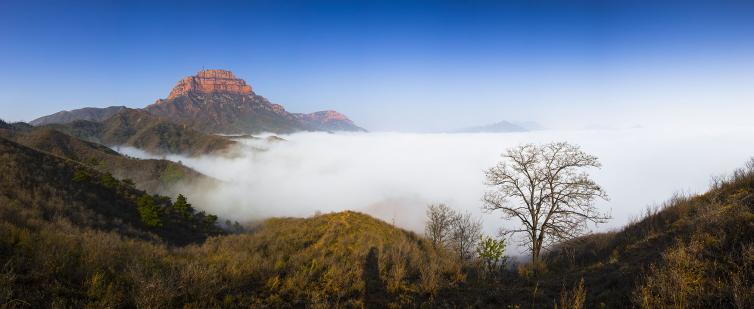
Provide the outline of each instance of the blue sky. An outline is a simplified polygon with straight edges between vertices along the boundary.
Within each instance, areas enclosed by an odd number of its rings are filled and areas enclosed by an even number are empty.
[[[549,127],[615,126],[649,125],[672,120],[688,124],[703,120],[746,124],[754,106],[754,1],[532,1],[512,2],[492,1],[422,2],[400,1],[262,1],[258,2],[56,1],[0,1],[0,119],[29,120],[61,110],[92,106],[123,105],[140,108],[166,96],[178,80],[203,68],[228,68],[252,85],[256,92],[296,113],[335,108],[368,129],[382,131],[438,131],[505,120],[518,121],[535,120]]]

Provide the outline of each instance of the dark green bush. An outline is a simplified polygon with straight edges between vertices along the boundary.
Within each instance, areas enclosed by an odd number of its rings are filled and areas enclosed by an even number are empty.
[[[152,227],[162,226],[161,211],[160,207],[155,204],[154,198],[150,195],[144,193],[137,201],[137,208],[142,222],[146,225]]]

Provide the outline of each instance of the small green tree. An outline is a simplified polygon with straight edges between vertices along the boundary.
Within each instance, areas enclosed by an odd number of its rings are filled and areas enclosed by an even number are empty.
[[[181,194],[179,194],[174,204],[173,205],[173,209],[175,210],[186,218],[190,218],[194,211],[194,210],[191,204],[187,202],[187,201],[186,197]]]
[[[85,171],[81,170],[76,170],[72,178],[73,181],[78,183],[87,181],[91,178],[90,177]]]
[[[162,226],[162,221],[160,217],[160,208],[156,205],[153,197],[149,194],[145,194],[140,197],[137,201],[137,208],[142,222],[148,226],[153,227]]]
[[[110,189],[114,189],[117,188],[118,184],[118,180],[113,177],[111,173],[104,173],[100,178],[100,182],[106,187]]]
[[[506,244],[503,238],[497,240],[491,237],[486,236],[482,236],[477,247],[477,253],[483,264],[484,270],[487,274],[495,274],[498,269],[503,269],[508,259],[504,255]]]

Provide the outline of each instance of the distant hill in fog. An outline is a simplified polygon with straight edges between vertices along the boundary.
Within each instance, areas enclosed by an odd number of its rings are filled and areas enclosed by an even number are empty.
[[[451,132],[454,133],[494,133],[517,132],[525,132],[529,131],[540,130],[544,128],[538,123],[532,121],[518,122],[511,122],[503,120],[499,122],[485,125],[464,128],[457,130]]]

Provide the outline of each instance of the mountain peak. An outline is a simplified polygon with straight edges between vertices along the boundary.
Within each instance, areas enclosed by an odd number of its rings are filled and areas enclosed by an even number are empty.
[[[169,94],[168,99],[172,99],[179,96],[192,92],[204,93],[221,92],[240,94],[248,94],[252,93],[252,88],[242,79],[237,78],[231,71],[216,69],[201,70],[194,76],[189,76],[181,79]]]
[[[297,117],[309,121],[315,121],[324,123],[327,122],[340,121],[344,121],[350,124],[354,123],[344,115],[338,112],[330,110],[326,111],[322,111],[306,114],[297,114]]]

